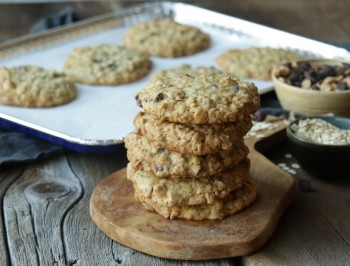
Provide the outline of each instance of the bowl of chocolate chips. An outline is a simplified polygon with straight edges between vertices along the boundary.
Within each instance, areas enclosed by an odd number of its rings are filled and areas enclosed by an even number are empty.
[[[283,108],[292,111],[305,115],[315,115],[332,114],[336,116],[350,117],[350,63],[331,59],[312,59],[295,62],[288,62],[273,69],[272,74],[272,78],[277,96]]]

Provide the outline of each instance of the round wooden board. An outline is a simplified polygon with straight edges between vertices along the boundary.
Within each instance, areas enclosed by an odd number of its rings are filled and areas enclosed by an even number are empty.
[[[145,253],[164,258],[187,260],[199,260],[221,258],[246,255],[251,253],[263,246],[272,234],[283,212],[292,200],[295,190],[294,179],[276,166],[259,153],[255,151],[253,142],[248,141],[251,148],[250,158],[252,162],[251,174],[260,186],[260,196],[254,204],[235,215],[227,217],[223,220],[211,221],[190,221],[182,219],[169,220],[156,213],[145,210],[143,206],[134,199],[134,191],[132,183],[126,179],[126,170],[123,169],[113,174],[104,180],[95,188],[90,201],[90,210],[91,216],[96,225],[108,236],[119,243]]]

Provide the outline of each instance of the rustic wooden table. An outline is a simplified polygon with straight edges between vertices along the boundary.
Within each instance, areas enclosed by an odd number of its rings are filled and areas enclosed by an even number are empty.
[[[89,215],[89,200],[92,192],[99,182],[114,172],[124,167],[127,162],[125,149],[121,148],[119,152],[108,154],[80,154],[72,152],[43,161],[5,165],[0,166],[0,201],[1,205],[0,234],[0,265],[350,265],[350,179],[341,181],[326,181],[313,178],[301,169],[297,169],[295,178],[301,185],[294,200],[281,219],[276,230],[266,245],[259,251],[248,256],[218,260],[194,262],[168,260],[154,257],[138,252],[112,241],[95,226]],[[350,42],[350,17],[348,13],[350,6],[350,0],[339,0],[307,1],[301,0],[284,2],[271,0],[261,1],[257,0],[233,1],[190,1],[201,6],[291,32],[323,41],[336,42]],[[122,2],[85,2],[26,5],[0,5],[0,22],[1,40],[12,38],[28,33],[29,28],[38,17],[58,10],[64,6],[69,5],[76,7],[77,15],[82,18],[109,11],[115,8],[121,8]],[[285,158],[288,149],[284,142],[266,151],[266,156],[277,164],[285,162],[292,163],[294,159]]]

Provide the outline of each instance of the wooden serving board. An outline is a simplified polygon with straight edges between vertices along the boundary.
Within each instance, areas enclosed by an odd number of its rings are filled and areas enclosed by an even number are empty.
[[[154,212],[147,211],[143,206],[134,199],[134,191],[132,183],[126,179],[126,170],[122,169],[103,180],[95,189],[90,200],[90,210],[91,216],[96,225],[108,236],[119,243],[145,253],[164,258],[187,260],[199,260],[221,258],[246,255],[252,253],[262,247],[271,236],[282,214],[293,198],[295,190],[295,183],[293,178],[271,162],[256,150],[256,143],[260,144],[259,139],[251,138],[245,140],[250,149],[251,169],[252,176],[259,184],[261,192],[259,198],[253,205],[238,213],[222,220],[212,221],[208,220],[202,221],[190,221],[182,219],[169,220]],[[285,128],[284,124],[280,122],[278,128],[267,133],[271,135],[260,143],[272,143]]]

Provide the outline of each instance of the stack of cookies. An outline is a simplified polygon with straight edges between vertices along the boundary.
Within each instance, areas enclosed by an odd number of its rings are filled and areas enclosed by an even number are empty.
[[[134,119],[136,130],[128,135],[125,140],[129,162],[127,169],[127,177],[134,185],[136,200],[142,203],[146,209],[157,212],[167,218],[183,218],[191,220],[220,219],[233,214],[254,202],[257,196],[257,188],[250,176],[250,162],[247,156],[249,150],[242,139],[252,126],[251,116],[258,108],[260,103],[258,91],[253,84],[218,73],[205,74],[195,75],[184,74],[153,77],[141,92],[137,94],[135,98],[139,107],[143,108],[144,112],[139,112]]]

